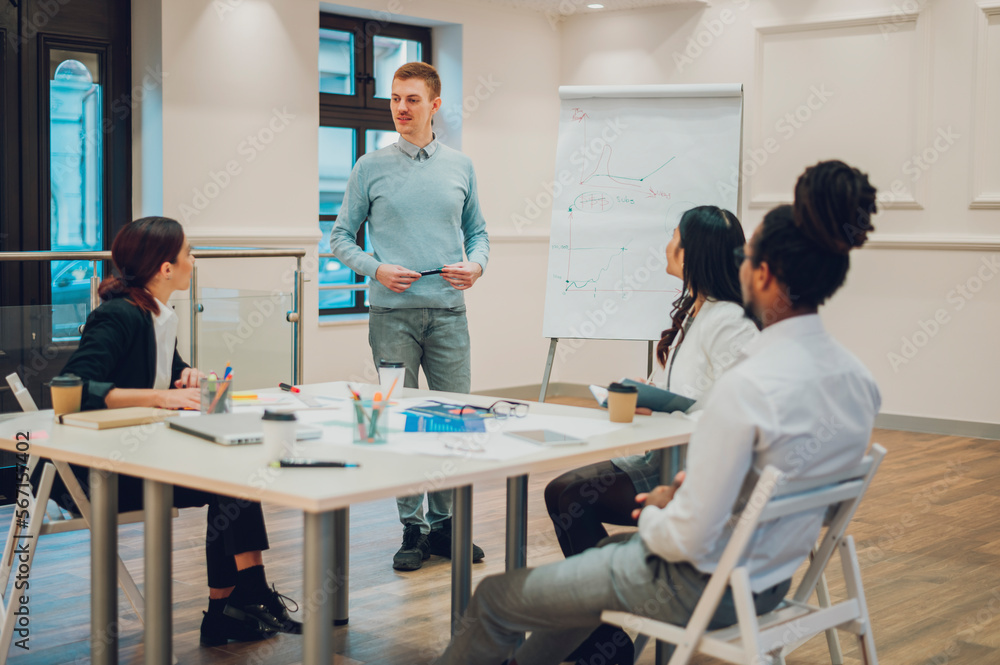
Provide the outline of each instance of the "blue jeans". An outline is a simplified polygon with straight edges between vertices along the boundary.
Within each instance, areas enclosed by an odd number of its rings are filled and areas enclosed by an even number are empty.
[[[498,665],[515,654],[518,665],[558,665],[600,625],[602,610],[625,611],[685,626],[710,579],[687,563],[670,563],[651,555],[637,533],[629,540],[590,549],[561,561],[534,568],[520,569],[482,579],[451,642],[436,665]],[[790,587],[789,580],[754,596],[757,614],[770,611],[780,602]],[[709,629],[732,625],[736,620],[731,591],[726,591]],[[519,639],[528,630],[532,634],[514,654]]]
[[[418,371],[422,366],[429,390],[468,393],[471,389],[471,346],[465,305],[454,308],[420,308],[406,309],[371,306],[369,317],[369,340],[376,367],[380,360],[404,362],[406,369],[404,387],[418,388]],[[396,498],[400,521],[404,524],[419,524],[424,534],[440,526],[452,516],[453,493],[450,489],[428,493],[428,511],[423,513],[423,494]]]

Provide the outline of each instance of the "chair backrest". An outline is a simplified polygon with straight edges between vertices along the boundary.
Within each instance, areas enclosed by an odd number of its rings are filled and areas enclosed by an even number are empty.
[[[37,411],[38,409],[36,404],[30,393],[21,381],[16,372],[7,375],[6,380],[23,411],[27,412],[32,411]]]
[[[824,525],[826,530],[821,539],[806,574],[793,596],[796,601],[803,602],[809,598],[819,581],[831,555],[843,538],[848,525],[886,452],[880,444],[873,444],[870,452],[855,466],[842,472],[807,480],[785,481],[783,473],[775,467],[769,466],[763,471],[743,511],[715,570],[687,626],[686,634],[697,643],[697,637],[704,633],[730,581],[730,577],[742,558],[758,526],[769,521],[826,507],[829,511]]]

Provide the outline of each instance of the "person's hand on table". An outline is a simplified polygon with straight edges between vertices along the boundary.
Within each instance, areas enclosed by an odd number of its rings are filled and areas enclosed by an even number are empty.
[[[658,486],[648,493],[641,493],[635,496],[635,501],[642,507],[632,510],[632,518],[637,521],[641,512],[644,507],[652,505],[662,509],[670,502],[684,481],[685,475],[685,471],[680,471],[675,477],[671,486]]]
[[[397,293],[401,293],[408,289],[412,283],[421,278],[420,273],[414,271],[395,264],[381,264],[377,269],[375,277],[377,281],[390,290]]]
[[[478,279],[482,274],[482,266],[475,262],[466,261],[462,262],[443,266],[442,277],[453,287],[458,290],[465,290],[471,287]]]
[[[181,389],[188,388],[199,388],[201,380],[207,378],[205,374],[195,368],[187,367],[182,371],[179,379],[174,382],[175,388]]]
[[[645,407],[636,407],[635,414],[640,415],[644,415],[648,416],[652,415],[652,409]]]
[[[183,409],[200,410],[200,390],[197,388],[177,388],[179,389],[163,390],[157,391],[159,394],[158,406],[161,408],[177,410]]]

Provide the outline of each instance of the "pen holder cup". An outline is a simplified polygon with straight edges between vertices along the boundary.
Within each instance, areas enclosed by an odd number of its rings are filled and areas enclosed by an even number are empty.
[[[387,401],[374,402],[373,400],[365,399],[352,401],[353,409],[353,442],[357,444],[383,444],[388,441],[390,408]]]
[[[225,380],[217,380],[213,382],[208,380],[203,380],[200,385],[200,412],[203,414],[209,414],[228,413],[232,412],[232,392],[231,388],[232,378]]]

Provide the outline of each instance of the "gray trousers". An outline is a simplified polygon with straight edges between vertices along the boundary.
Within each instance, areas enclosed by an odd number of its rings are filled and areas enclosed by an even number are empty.
[[[515,655],[518,665],[558,665],[599,625],[602,610],[626,611],[682,626],[686,625],[708,581],[708,577],[686,563],[674,564],[652,556],[637,533],[630,540],[591,549],[561,561],[535,568],[522,569],[486,578],[479,584],[459,628],[452,641],[438,661],[438,665],[499,665]],[[780,602],[790,587],[790,580],[754,596],[758,614],[770,611]],[[727,591],[710,627],[714,629],[735,623],[736,619],[731,593]],[[522,634],[530,631],[531,635],[514,654],[515,648]]]
[[[418,388],[418,371],[422,366],[429,389],[448,392],[467,393],[471,390],[471,346],[465,307],[397,309],[371,306],[369,317],[369,340],[376,367],[380,360],[404,362],[406,369],[404,387]],[[453,494],[451,490],[427,492],[428,510],[424,514],[422,494],[396,498],[400,521],[404,524],[419,524],[424,534],[438,527],[452,515]]]

